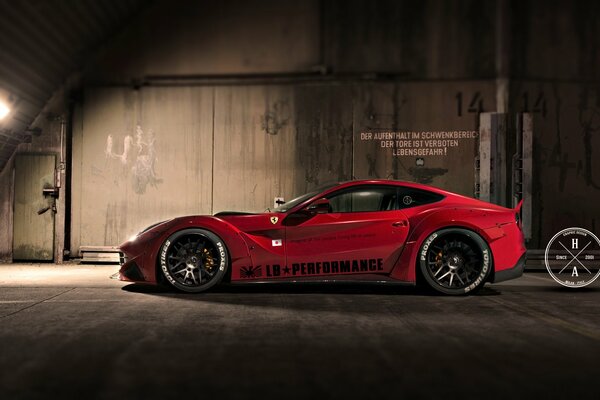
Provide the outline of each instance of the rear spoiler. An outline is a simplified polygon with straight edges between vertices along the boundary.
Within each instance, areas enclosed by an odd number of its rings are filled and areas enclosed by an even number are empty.
[[[514,210],[515,212],[515,216],[517,220],[517,223],[520,227],[522,223],[522,218],[521,211],[524,200],[525,199],[521,199],[517,205]]]
[[[514,210],[516,210],[514,211],[520,214],[521,213],[521,209],[524,201],[524,199],[521,199]]]

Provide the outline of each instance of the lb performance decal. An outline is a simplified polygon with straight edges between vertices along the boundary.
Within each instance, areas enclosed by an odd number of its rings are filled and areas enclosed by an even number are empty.
[[[383,271],[383,258],[375,259],[346,260],[336,261],[331,261],[300,263],[292,263],[291,266],[282,266],[278,264],[264,265],[265,277],[278,277],[301,276],[336,274],[378,272]],[[254,267],[242,267],[240,270],[240,278],[247,279],[262,277],[262,265],[258,265]]]

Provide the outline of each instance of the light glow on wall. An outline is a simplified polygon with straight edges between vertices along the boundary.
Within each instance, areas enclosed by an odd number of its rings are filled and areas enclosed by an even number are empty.
[[[10,112],[10,108],[4,103],[1,100],[0,102],[0,120],[4,119],[9,113]]]

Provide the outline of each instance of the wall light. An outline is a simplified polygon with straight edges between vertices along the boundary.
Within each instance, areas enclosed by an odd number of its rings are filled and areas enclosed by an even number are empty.
[[[10,112],[10,108],[4,103],[0,101],[0,120],[4,119],[9,113]]]

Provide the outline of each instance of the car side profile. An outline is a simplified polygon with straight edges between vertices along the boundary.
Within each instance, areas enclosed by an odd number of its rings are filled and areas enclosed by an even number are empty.
[[[360,180],[326,186],[298,197],[270,211],[261,213],[223,212],[210,216],[188,216],[171,219],[151,226],[120,246],[121,256],[120,280],[152,284],[166,283],[184,292],[202,292],[221,282],[235,283],[345,281],[416,284],[422,282],[439,292],[452,295],[465,294],[478,290],[487,282],[498,282],[522,276],[526,251],[520,220],[520,207],[510,209],[429,186],[410,182],[386,180]]]

